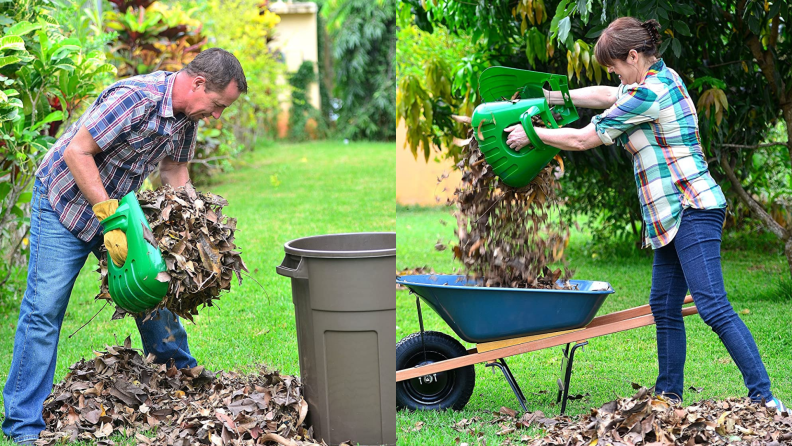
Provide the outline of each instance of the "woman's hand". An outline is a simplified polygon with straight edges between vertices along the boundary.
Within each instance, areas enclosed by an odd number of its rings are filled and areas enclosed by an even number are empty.
[[[521,124],[516,124],[506,128],[503,130],[510,133],[506,141],[508,146],[516,151],[519,151],[530,143],[525,131]]]

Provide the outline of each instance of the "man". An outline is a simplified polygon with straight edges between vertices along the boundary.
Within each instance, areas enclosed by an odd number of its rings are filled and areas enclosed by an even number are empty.
[[[42,414],[43,403],[51,391],[56,363],[58,337],[69,298],[75,281],[90,252],[96,253],[104,241],[112,261],[123,265],[127,250],[126,235],[118,229],[102,235],[100,221],[115,213],[119,199],[129,192],[137,190],[148,175],[159,165],[162,182],[177,188],[189,182],[188,163],[194,154],[198,120],[211,116],[216,119],[248,88],[240,62],[229,52],[214,47],[201,53],[187,66],[177,73],[157,72],[120,81],[103,91],[87,111],[52,147],[37,171],[33,192],[28,277],[16,331],[12,363],[3,393],[5,409],[4,433],[19,444],[33,444],[45,426]],[[150,320],[136,319],[145,354],[153,353],[158,363],[175,362],[176,367],[195,367],[197,363],[190,353],[184,328],[173,314],[165,310]]]

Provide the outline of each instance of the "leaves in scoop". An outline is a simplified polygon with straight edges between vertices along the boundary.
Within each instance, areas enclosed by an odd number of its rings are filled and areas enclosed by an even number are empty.
[[[236,219],[223,215],[223,207],[229,204],[223,197],[209,193],[197,192],[189,182],[185,187],[174,189],[167,185],[153,191],[142,191],[137,195],[151,230],[143,225],[143,235],[145,240],[160,250],[168,270],[157,275],[157,280],[169,283],[167,295],[154,310],[166,308],[178,316],[191,320],[201,307],[212,306],[213,300],[218,299],[221,291],[229,290],[235,273],[240,285],[242,281],[241,271],[248,271],[235,244]],[[110,300],[108,284],[106,253],[100,257],[101,290],[97,298]],[[123,317],[126,313],[123,309],[117,308],[113,318]]]

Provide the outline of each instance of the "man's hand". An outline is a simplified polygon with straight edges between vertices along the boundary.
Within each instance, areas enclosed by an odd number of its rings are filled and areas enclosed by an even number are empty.
[[[508,136],[506,141],[508,146],[516,151],[520,151],[523,147],[527,146],[530,142],[521,124],[517,124],[512,126],[511,126],[504,129],[505,132],[509,132],[509,136]]]
[[[128,255],[128,247],[126,234],[118,228],[104,234],[104,242],[110,256],[114,264],[119,267],[123,265]],[[115,213],[118,207],[118,201],[115,199],[110,199],[96,204],[92,207],[93,211],[99,220],[101,222]]]
[[[163,185],[170,185],[174,188],[185,186],[190,179],[189,176],[188,163],[186,162],[180,163],[173,160],[170,156],[166,156],[160,163],[160,177]]]

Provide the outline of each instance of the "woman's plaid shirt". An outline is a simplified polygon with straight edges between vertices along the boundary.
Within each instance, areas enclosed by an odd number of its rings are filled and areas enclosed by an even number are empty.
[[[634,171],[642,212],[648,235],[643,244],[657,249],[670,243],[677,233],[684,209],[691,207],[697,209],[725,208],[726,201],[721,189],[709,174],[705,157],[702,151],[696,110],[685,86],[676,72],[665,66],[664,61],[660,60],[651,66],[642,84],[620,85],[616,103],[610,108],[591,120],[603,144],[609,145],[618,140],[633,155]]]
[[[64,151],[80,127],[85,126],[103,152],[94,156],[103,184],[110,198],[120,199],[129,192],[137,190],[166,155],[178,162],[186,162],[193,158],[196,138],[197,125],[183,114],[174,116],[172,105],[172,91],[176,73],[160,71],[119,81],[103,91],[82,117],[63,134],[48,152],[36,173],[46,190],[51,205],[59,217],[60,222],[79,239],[88,242],[100,232],[101,227],[88,202],[79,189],[63,158]]]

